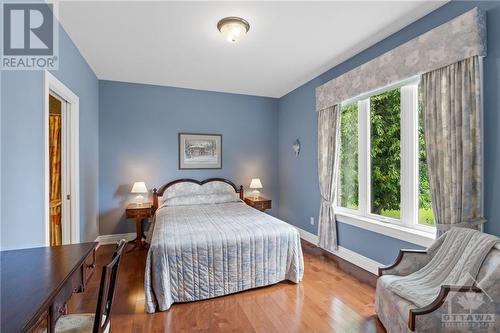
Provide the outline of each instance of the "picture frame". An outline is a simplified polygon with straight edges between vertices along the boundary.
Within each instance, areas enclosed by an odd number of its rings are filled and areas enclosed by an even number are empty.
[[[183,170],[190,169],[222,169],[222,134],[186,133],[178,133],[178,159],[179,157],[178,165],[179,169]]]

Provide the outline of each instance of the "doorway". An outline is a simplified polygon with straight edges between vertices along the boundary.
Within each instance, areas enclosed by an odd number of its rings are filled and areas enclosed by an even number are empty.
[[[53,92],[49,92],[49,182],[49,216],[50,246],[63,245],[63,230],[62,228],[63,216],[67,216],[66,212],[68,204],[63,206],[62,194],[67,191],[63,189],[62,183],[66,176],[62,174],[62,164],[67,162],[67,155],[63,149],[63,138],[62,131],[63,124],[62,117],[62,109],[67,102],[56,96]],[[65,136],[64,141],[66,141]]]
[[[46,72],[44,93],[45,99],[45,133],[44,137],[45,149],[45,246],[55,246],[76,243],[80,243],[79,212],[79,153],[78,138],[79,100],[77,96],[63,84],[48,72]]]

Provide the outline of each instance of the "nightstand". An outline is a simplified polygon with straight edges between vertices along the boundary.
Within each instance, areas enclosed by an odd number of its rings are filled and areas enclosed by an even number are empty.
[[[141,204],[133,203],[128,204],[126,210],[126,215],[127,219],[131,219],[135,220],[136,224],[136,238],[128,243],[134,243],[134,247],[128,250],[127,253],[135,249],[135,248],[144,249],[145,247],[142,240],[144,238],[146,238],[143,231],[143,223],[145,219],[152,217],[152,203],[150,202]]]
[[[254,208],[263,212],[268,209],[272,209],[272,204],[271,206],[272,201],[270,199],[262,198],[264,197],[259,197],[256,199],[252,197],[247,197],[244,199],[245,203]]]

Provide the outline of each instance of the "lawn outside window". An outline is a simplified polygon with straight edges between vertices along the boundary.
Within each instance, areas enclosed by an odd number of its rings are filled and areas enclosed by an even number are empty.
[[[421,232],[435,234],[434,220],[431,204],[427,169],[423,128],[422,109],[419,103],[419,77],[414,77],[397,84],[364,94],[341,104],[340,164],[335,213],[344,216],[350,223],[358,216],[361,225],[372,222],[392,225],[403,230],[415,230],[420,236]]]

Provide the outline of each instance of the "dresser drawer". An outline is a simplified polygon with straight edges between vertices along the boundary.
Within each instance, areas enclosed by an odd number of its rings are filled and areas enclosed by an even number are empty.
[[[258,210],[263,211],[268,210],[266,209],[271,209],[271,200],[260,198],[258,200],[250,198],[245,198],[245,200],[244,201],[250,206]]]
[[[253,207],[259,210],[260,210],[264,209],[266,205],[264,203],[260,202],[256,203],[255,203]]]
[[[84,265],[81,266],[72,276],[70,279],[70,283],[71,289],[73,293],[79,293],[84,291],[85,284],[84,281]]]
[[[126,212],[127,218],[147,218],[151,216],[151,209],[149,208],[141,208],[143,209],[139,209],[127,210]]]
[[[55,323],[56,323],[59,317],[67,313],[67,308],[66,303],[71,296],[73,292],[71,283],[66,283],[54,299],[54,300],[51,306],[51,314],[50,319],[52,323],[52,327],[55,327]],[[79,273],[77,270],[74,275],[78,275]]]
[[[96,265],[95,248],[86,258],[82,266],[83,272],[82,277],[83,275],[83,289],[84,291],[86,285],[95,271],[96,269]]]

